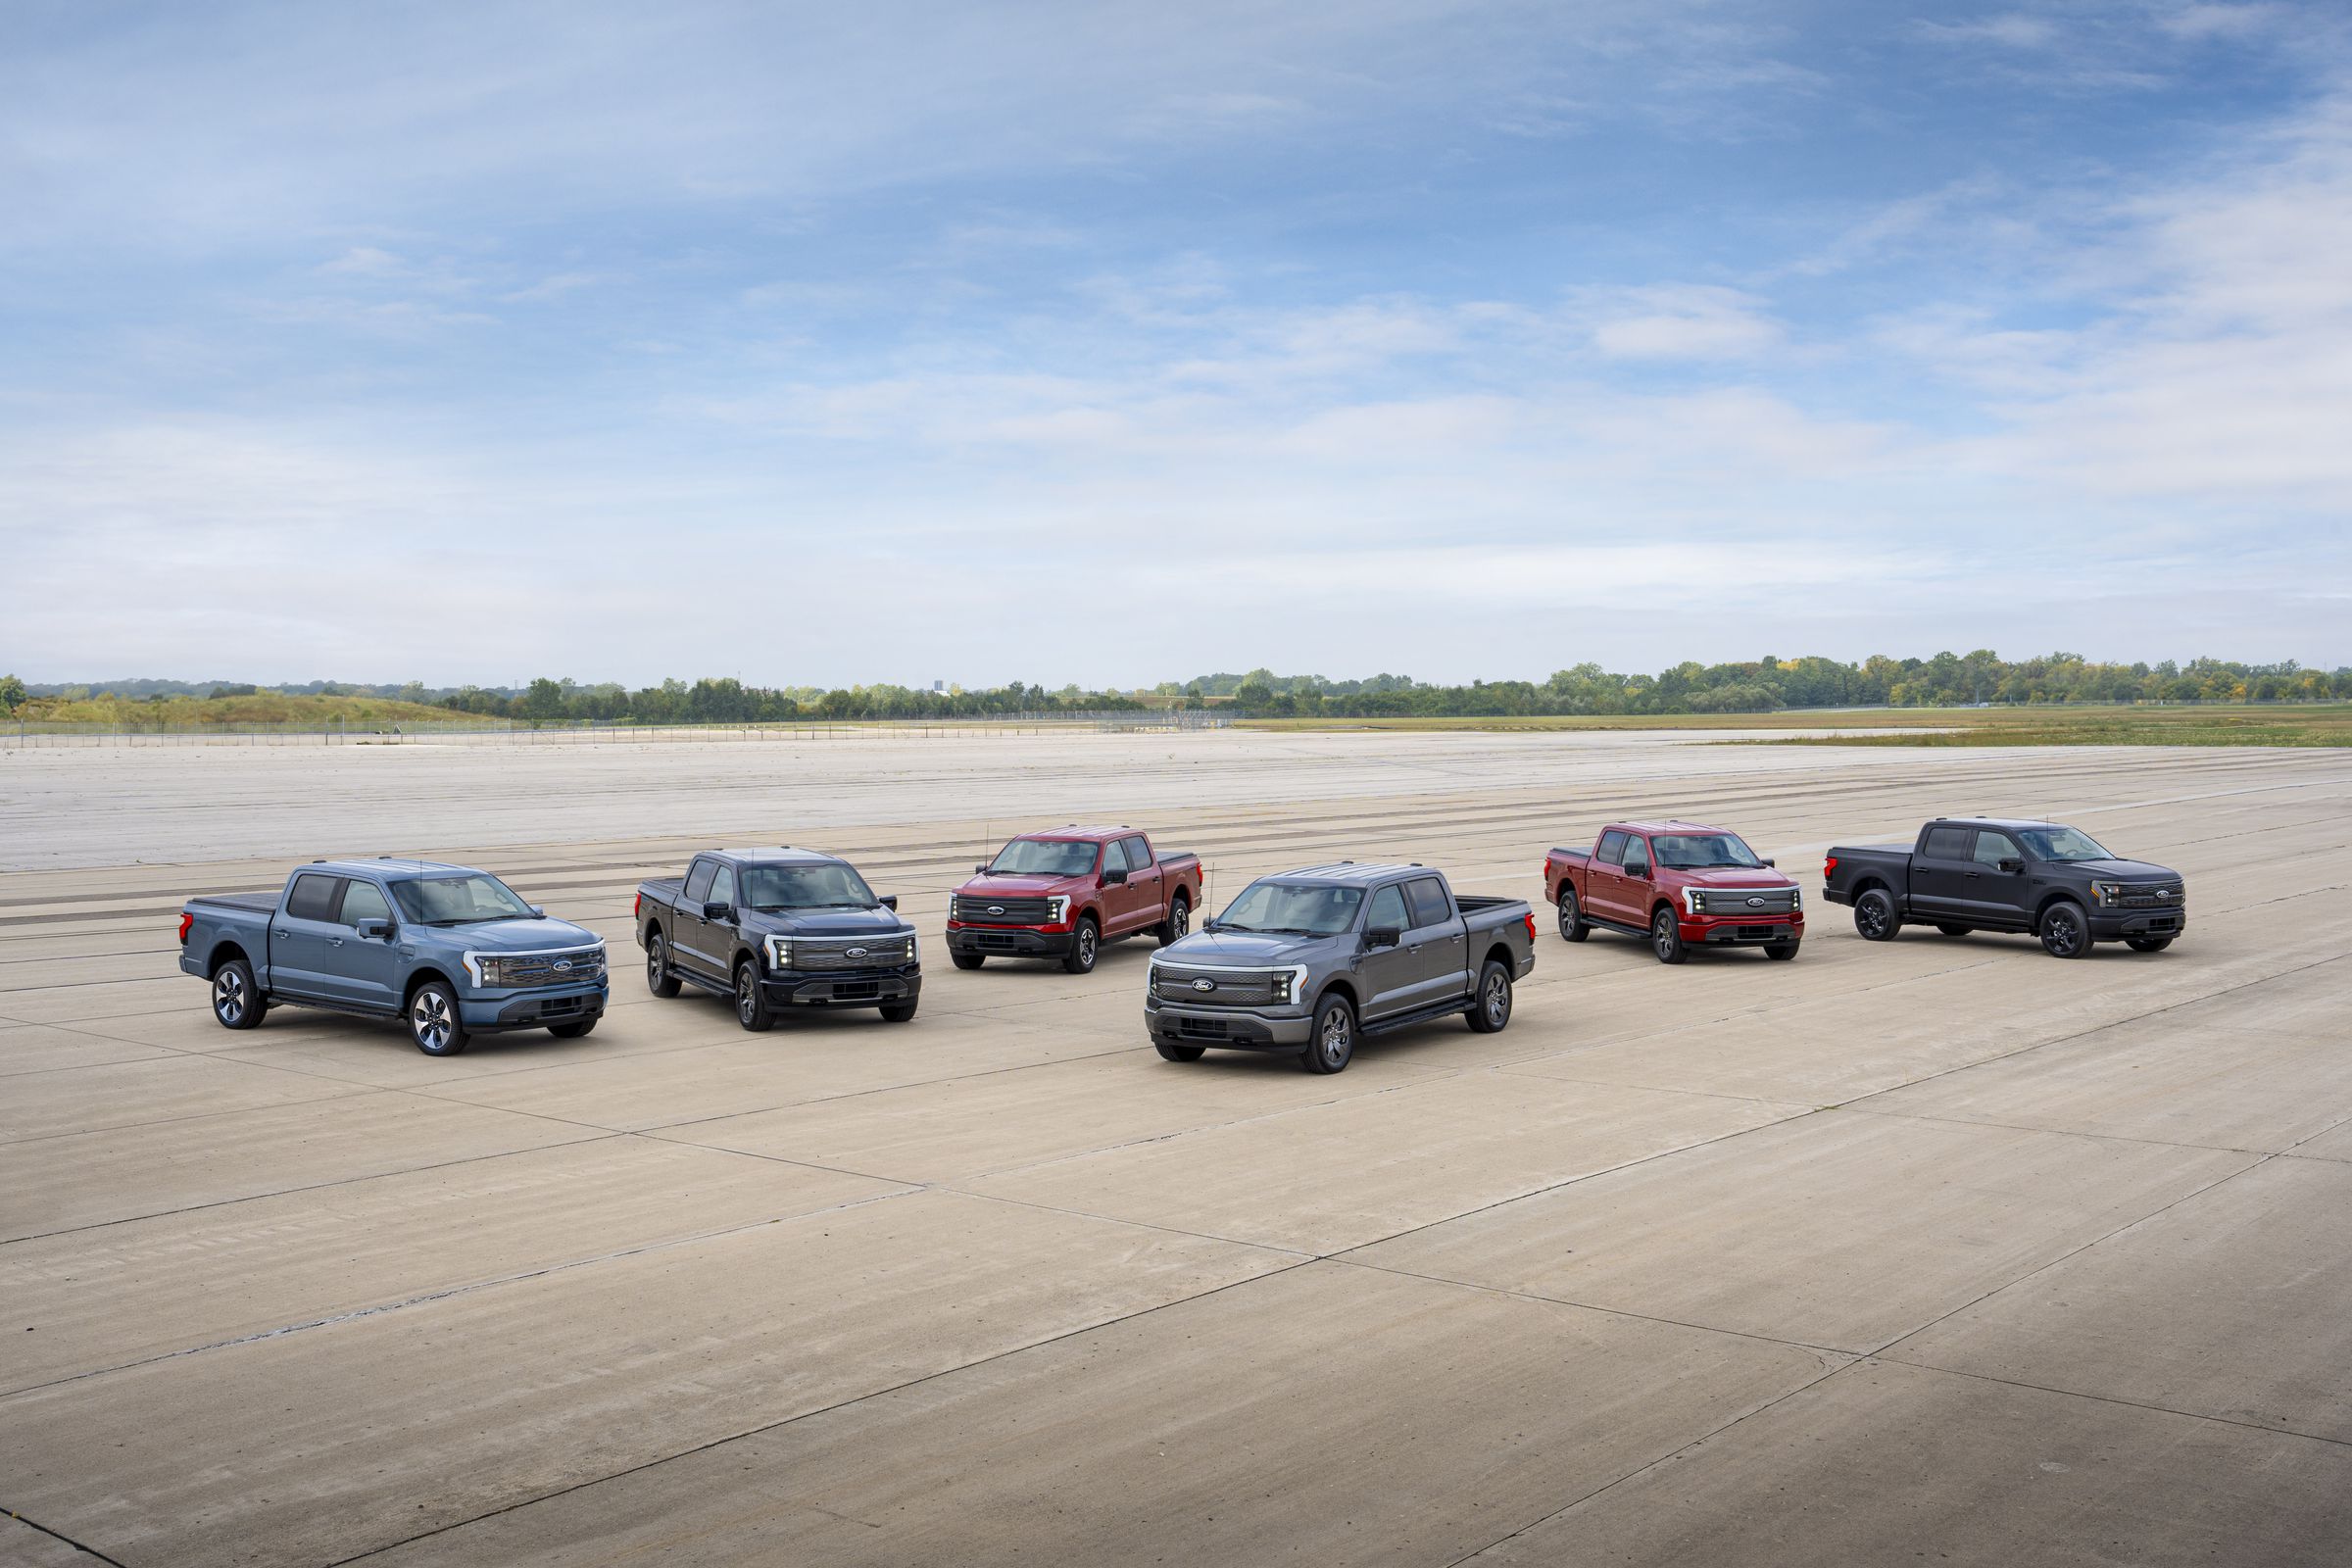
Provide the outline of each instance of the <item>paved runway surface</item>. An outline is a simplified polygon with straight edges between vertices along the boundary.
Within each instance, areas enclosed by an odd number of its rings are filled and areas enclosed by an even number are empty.
[[[2344,1564],[2352,1552],[2352,759],[2329,753],[1813,750],[1685,746],[1644,737],[1061,737],[1049,760],[986,740],[810,759],[808,748],[686,746],[567,774],[544,751],[361,749],[215,765],[207,751],[21,755],[0,767],[0,1563],[534,1564]],[[629,892],[702,843],[821,837],[932,932],[986,825],[1081,806],[1204,855],[1220,904],[1255,872],[1344,855],[1429,860],[1470,891],[1534,894],[1542,853],[1617,813],[1685,813],[1739,826],[1816,893],[1823,845],[1899,837],[1936,811],[2048,812],[2189,877],[2190,932],[2172,952],[2056,962],[2024,939],[1923,934],[1870,947],[1816,897],[1802,956],[1706,955],[1669,970],[1624,938],[1564,945],[1546,920],[1509,1030],[1482,1037],[1451,1021],[1371,1042],[1336,1079],[1250,1055],[1162,1063],[1139,1029],[1146,944],[1114,946],[1092,977],[1004,961],[964,974],[934,958],[914,1024],[847,1013],[747,1036],[715,998],[651,999],[629,935]],[[461,1059],[426,1059],[390,1027],[281,1008],[255,1034],[220,1031],[172,958],[183,893],[275,885],[292,858],[398,847],[473,859],[613,944],[616,1006],[591,1038],[489,1037]]]

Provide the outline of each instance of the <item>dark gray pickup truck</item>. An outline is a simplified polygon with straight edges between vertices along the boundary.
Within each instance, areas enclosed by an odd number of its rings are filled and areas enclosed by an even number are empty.
[[[1951,817],[1925,823],[1913,849],[1838,847],[1828,851],[1824,870],[1826,900],[1853,907],[1856,931],[1868,941],[1892,941],[1904,924],[1931,924],[1947,936],[1962,936],[1978,930],[2032,933],[2053,956],[2087,957],[2095,943],[2121,941],[2138,953],[2161,953],[2185,929],[2184,882],[2180,872],[2115,856],[2079,829],[2042,820]]]
[[[730,997],[745,1030],[766,1031],[782,1010],[798,1007],[877,1008],[888,1022],[906,1022],[916,1015],[921,986],[918,934],[897,912],[895,896],[877,897],[854,867],[836,857],[806,849],[778,847],[706,852],[695,857],[683,878],[649,880],[639,886],[633,924],[646,956],[648,986],[657,997],[675,997],[684,983]]]
[[[1145,1022],[1161,1057],[1195,1062],[1208,1047],[1297,1054],[1306,1071],[1334,1074],[1348,1065],[1357,1037],[1459,1013],[1479,1032],[1499,1032],[1510,1020],[1513,985],[1533,968],[1534,923],[1531,906],[1523,900],[1454,894],[1442,873],[1419,865],[1338,862],[1252,881],[1217,918],[1152,956]]]

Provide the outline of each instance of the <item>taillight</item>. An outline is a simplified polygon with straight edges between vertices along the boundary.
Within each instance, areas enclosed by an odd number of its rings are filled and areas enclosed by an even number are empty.
[[[1531,945],[1536,939],[1536,924],[1535,919],[1531,911],[1525,918],[1528,935]]]
[[[632,920],[641,919],[642,911],[642,895],[641,891],[633,898],[632,912]]]
[[[192,913],[183,911],[179,919],[177,936],[179,945],[185,946],[192,928],[193,918]]]
[[[1838,863],[1837,858],[1833,856],[1825,858],[1823,874],[1825,882],[1830,878]]]

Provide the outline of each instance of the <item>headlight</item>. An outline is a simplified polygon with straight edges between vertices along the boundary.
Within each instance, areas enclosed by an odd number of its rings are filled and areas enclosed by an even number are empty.
[[[2122,884],[2111,882],[2093,882],[2091,889],[2094,903],[2103,906],[2115,906],[2122,902],[2124,895],[2124,889]]]
[[[911,963],[919,961],[919,935],[914,929],[910,928],[904,933],[906,941],[906,961]]]
[[[466,959],[474,972],[476,985],[487,989],[506,985],[505,970],[505,960],[500,956],[468,955]]]
[[[1063,923],[1068,913],[1070,899],[1066,896],[1052,896],[1047,900],[1049,916],[1049,923],[1055,924]]]
[[[1704,913],[1706,908],[1704,889],[1685,889],[1685,899],[1687,910],[1693,914]]]
[[[1286,1004],[1294,1001],[1295,977],[1291,971],[1281,971],[1272,976],[1271,999],[1274,1003]]]
[[[959,919],[959,912],[958,896],[953,893],[949,897],[947,907],[947,918],[951,921],[956,921]]]
[[[788,936],[771,934],[765,939],[770,966],[779,970],[788,970],[791,966],[791,940]]]
[[[1802,909],[1802,899],[1801,888],[1791,887],[1790,892],[1790,909],[1793,911]]]

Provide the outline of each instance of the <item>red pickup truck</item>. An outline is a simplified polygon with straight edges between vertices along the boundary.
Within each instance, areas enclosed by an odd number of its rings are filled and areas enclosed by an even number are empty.
[[[1564,939],[1581,943],[1595,925],[1647,939],[1660,962],[1680,963],[1691,946],[1760,945],[1769,958],[1783,960],[1795,956],[1804,932],[1801,890],[1732,831],[1700,824],[1669,821],[1610,823],[1593,849],[1552,848],[1544,863],[1544,882]]]
[[[1068,972],[1084,974],[1095,966],[1102,942],[1151,931],[1163,947],[1186,936],[1202,894],[1201,866],[1194,854],[1156,854],[1146,835],[1128,826],[1067,826],[1013,838],[950,898],[946,938],[952,960],[958,969],[979,969],[990,956],[1057,958]]]

